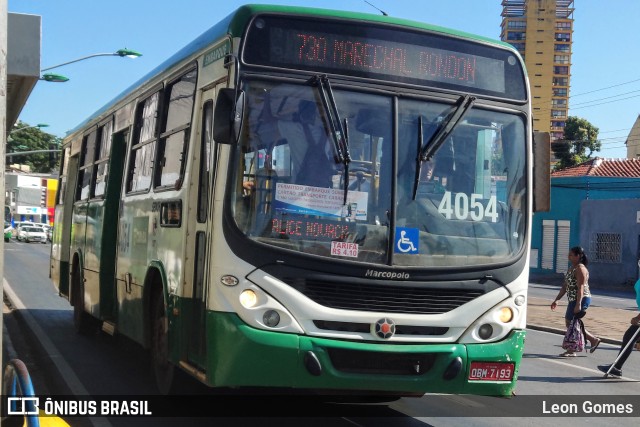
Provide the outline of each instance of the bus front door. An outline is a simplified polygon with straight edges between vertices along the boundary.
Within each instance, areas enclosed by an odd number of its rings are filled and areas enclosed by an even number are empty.
[[[189,362],[204,370],[206,363],[206,310],[208,275],[212,233],[211,222],[213,195],[213,181],[215,173],[215,162],[217,150],[212,138],[213,122],[214,98],[217,88],[206,90],[202,95],[202,101],[199,113],[199,120],[197,121],[199,140],[194,149],[198,151],[194,165],[193,177],[197,179],[197,190],[193,192],[195,196],[189,197],[189,212],[195,212],[195,218],[191,217],[188,224],[189,230],[188,235],[196,238],[188,237],[186,252],[194,255],[190,258],[194,264],[187,266],[187,277],[192,276],[192,286],[191,295],[184,295],[191,299],[191,314],[188,327],[189,331]]]

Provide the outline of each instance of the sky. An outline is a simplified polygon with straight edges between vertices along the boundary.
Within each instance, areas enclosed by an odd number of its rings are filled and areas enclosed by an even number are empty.
[[[102,2],[91,0],[8,0],[8,12],[40,15],[42,19],[41,69],[96,53],[114,52],[124,47],[143,53],[140,58],[96,57],[49,71],[71,78],[67,83],[37,82],[18,119],[29,124],[47,123],[46,132],[61,137],[170,56],[247,1],[182,0],[178,2],[163,0],[113,0]],[[586,119],[599,129],[602,148],[596,155],[608,158],[626,158],[625,140],[640,112],[640,33],[638,29],[640,14],[640,0],[574,0],[574,25],[569,114]],[[502,8],[500,0],[368,0],[391,16],[434,24],[484,36],[499,40]],[[255,0],[251,3],[272,3],[376,13],[376,9],[363,0],[285,0],[265,1]]]

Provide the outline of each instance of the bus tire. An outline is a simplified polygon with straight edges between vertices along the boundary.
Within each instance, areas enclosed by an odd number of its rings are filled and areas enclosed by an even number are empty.
[[[175,386],[176,368],[169,360],[168,322],[165,308],[164,299],[161,291],[157,290],[152,296],[150,310],[150,330],[151,334],[150,339],[150,346],[153,372],[158,390],[165,395],[171,394],[175,392]]]
[[[89,335],[96,332],[96,323],[90,315],[84,311],[84,287],[77,261],[72,268],[71,284],[72,286],[73,314],[73,322],[75,331],[80,334]]]

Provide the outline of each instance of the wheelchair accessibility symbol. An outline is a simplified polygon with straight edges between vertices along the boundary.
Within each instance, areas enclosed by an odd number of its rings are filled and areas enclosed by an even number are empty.
[[[419,250],[419,230],[415,228],[411,228],[397,227],[396,232],[395,253],[417,254]]]

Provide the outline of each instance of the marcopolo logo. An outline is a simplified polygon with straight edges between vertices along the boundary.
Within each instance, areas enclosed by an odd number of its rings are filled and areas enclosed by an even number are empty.
[[[379,278],[388,279],[409,279],[410,277],[409,273],[404,272],[382,271],[372,270],[370,269],[365,272],[365,277]]]

